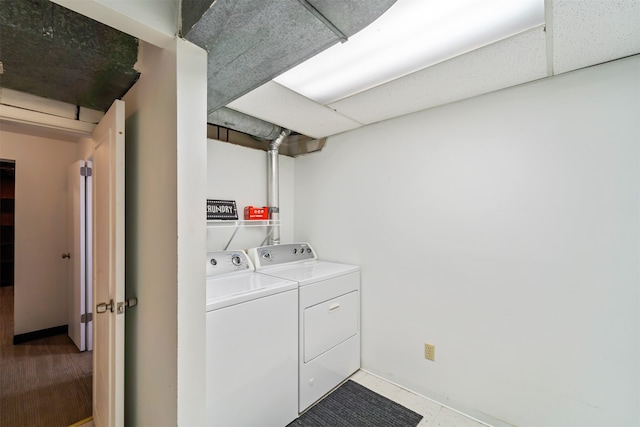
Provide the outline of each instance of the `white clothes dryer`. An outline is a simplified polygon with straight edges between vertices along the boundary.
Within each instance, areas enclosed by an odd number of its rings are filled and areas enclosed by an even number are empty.
[[[297,406],[298,332],[298,284],[293,281],[255,273],[252,263],[243,251],[224,251],[207,253],[206,310],[206,420],[209,426],[263,426],[284,427],[298,416]]]
[[[360,270],[357,266],[318,260],[315,252],[308,243],[294,243],[259,247],[248,250],[250,258],[254,261],[256,272],[297,282],[299,286],[299,364],[298,409],[301,413],[360,368]]]

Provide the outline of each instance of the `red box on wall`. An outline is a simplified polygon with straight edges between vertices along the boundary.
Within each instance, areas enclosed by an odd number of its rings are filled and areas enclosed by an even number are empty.
[[[269,211],[268,207],[262,207],[246,206],[244,209],[244,220],[269,220]]]

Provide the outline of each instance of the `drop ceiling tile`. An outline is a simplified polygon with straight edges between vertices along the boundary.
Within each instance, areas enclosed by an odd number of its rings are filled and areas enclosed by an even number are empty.
[[[361,123],[344,116],[297,93],[275,82],[271,81],[263,85],[230,103],[226,106],[232,109],[295,131],[314,138],[324,137],[360,127]]]
[[[635,54],[640,53],[640,1],[636,0],[552,0],[553,55],[554,73],[558,74]]]
[[[547,73],[546,39],[543,25],[525,32],[435,65],[401,78],[333,103],[328,106],[361,123],[368,124],[399,116],[523,83],[546,77]]]

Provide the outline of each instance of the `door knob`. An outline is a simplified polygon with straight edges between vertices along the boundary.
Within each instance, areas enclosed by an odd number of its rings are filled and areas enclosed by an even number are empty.
[[[114,307],[117,311],[117,314],[121,314],[124,313],[125,308],[130,308],[135,306],[139,303],[136,297],[135,297],[124,300],[125,301],[114,304],[114,301],[112,300],[108,303],[101,303],[96,306],[96,313],[114,312]]]
[[[114,308],[114,303],[111,299],[109,303],[101,303],[96,306],[96,312],[99,313],[104,313],[108,311],[113,312]]]
[[[69,258],[70,260],[71,256],[69,252],[65,253],[63,253],[61,257],[63,258],[61,259]]]

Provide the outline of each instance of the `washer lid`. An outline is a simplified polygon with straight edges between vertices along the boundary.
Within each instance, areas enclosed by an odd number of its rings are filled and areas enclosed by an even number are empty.
[[[267,267],[260,270],[261,273],[296,281],[302,286],[324,280],[354,272],[359,270],[358,266],[315,260],[294,263],[271,267]]]
[[[255,299],[264,297],[292,289],[296,289],[298,285],[297,282],[286,280],[281,278],[254,273],[250,273],[208,278],[206,285],[206,309],[208,311],[237,304]]]

